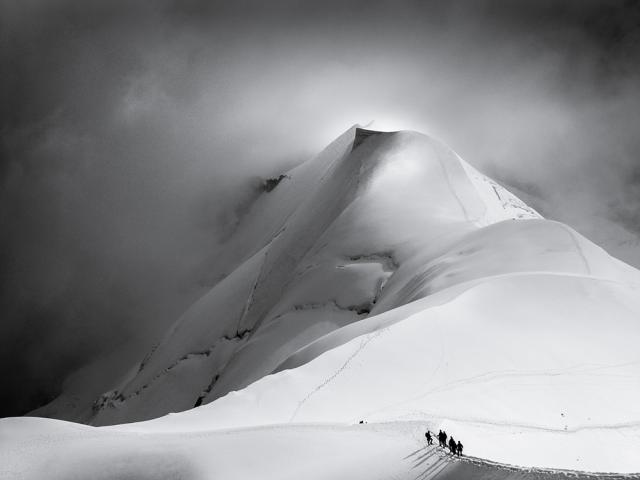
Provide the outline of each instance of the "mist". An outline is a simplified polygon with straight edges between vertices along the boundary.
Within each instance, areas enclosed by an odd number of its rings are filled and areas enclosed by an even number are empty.
[[[547,217],[566,222],[622,260],[640,267],[640,6],[627,1],[523,2],[307,2],[290,0],[274,2],[226,2],[182,1],[134,2],[39,1],[3,2],[0,15],[2,42],[2,163],[0,167],[0,313],[0,374],[6,383],[0,394],[0,416],[23,414],[55,397],[74,370],[114,355],[123,367],[138,360],[180,314],[213,284],[217,249],[237,220],[238,208],[253,192],[257,182],[306,160],[355,122],[386,130],[413,129],[441,138],[470,163],[507,185]],[[95,375],[116,375],[96,368]]]

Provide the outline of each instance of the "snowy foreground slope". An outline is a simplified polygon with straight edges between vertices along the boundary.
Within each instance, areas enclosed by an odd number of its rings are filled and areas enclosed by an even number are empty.
[[[99,428],[47,419],[21,418],[0,420],[0,478],[85,478],[90,471],[92,478],[304,478],[459,478],[490,467],[448,460],[434,449],[423,449],[424,428],[443,428],[465,444],[465,454],[508,464],[601,472],[640,472],[640,272],[617,260],[567,226],[545,220],[509,192],[465,163],[447,147],[421,134],[409,132],[382,133],[351,128],[316,158],[288,172],[273,190],[264,192],[238,226],[221,258],[220,269],[228,275],[181,317],[164,339],[118,388],[105,394],[93,405],[65,405],[64,394],[46,414],[113,427]],[[486,478],[508,478],[488,469]]]

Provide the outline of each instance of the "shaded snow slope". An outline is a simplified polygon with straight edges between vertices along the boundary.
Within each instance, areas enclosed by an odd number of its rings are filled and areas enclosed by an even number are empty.
[[[594,471],[640,472],[640,272],[617,260],[564,224],[544,219],[500,185],[473,169],[443,144],[415,132],[386,133],[351,129],[314,159],[287,173],[277,187],[257,200],[229,240],[224,262],[230,273],[184,314],[120,389],[105,394],[95,406],[92,421],[95,426],[149,420],[82,431],[107,448],[115,448],[119,438],[147,438],[155,454],[172,445],[181,452],[203,435],[234,460],[259,440],[239,433],[261,426],[282,438],[266,435],[259,442],[284,441],[263,464],[257,459],[251,470],[235,470],[238,479],[282,464],[297,441],[318,442],[337,451],[354,449],[352,442],[366,441],[372,470],[386,473],[378,478],[415,478],[419,472],[398,457],[416,441],[416,424],[445,429],[463,439],[466,453],[508,464]],[[77,432],[64,441],[67,427],[44,420],[11,419],[0,424],[37,445],[39,427],[60,431],[59,449],[76,442]],[[320,433],[328,425],[352,425],[360,420],[397,425],[377,440]],[[192,470],[184,478],[206,478],[212,471],[228,478],[232,465],[214,467],[195,453],[174,461]],[[43,461],[34,461],[43,446],[22,450],[18,440],[8,439],[8,450],[16,454],[15,470],[43,467]],[[317,478],[334,478],[339,470],[360,479],[356,456],[317,466]],[[318,424],[318,438],[298,437],[300,424]],[[88,447],[82,468],[105,461]],[[300,476],[302,460],[277,478]],[[222,447],[227,434],[235,437],[234,446]],[[311,454],[301,446],[300,459]]]

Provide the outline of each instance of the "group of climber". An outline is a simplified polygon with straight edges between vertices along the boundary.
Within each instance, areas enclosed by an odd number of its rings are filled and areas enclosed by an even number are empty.
[[[459,441],[456,442],[452,435],[449,439],[447,443],[448,436],[446,432],[440,429],[438,436],[439,446],[443,448],[447,448],[448,447],[452,455],[461,456],[463,451],[463,444]],[[425,435],[428,445],[433,445],[433,437],[430,431],[428,429]]]

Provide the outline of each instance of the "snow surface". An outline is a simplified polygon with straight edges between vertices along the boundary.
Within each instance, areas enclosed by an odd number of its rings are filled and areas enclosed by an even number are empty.
[[[602,472],[640,472],[640,272],[617,260],[567,226],[547,220],[495,182],[477,171],[442,144],[417,132],[368,133],[355,145],[356,129],[350,129],[317,157],[289,172],[273,191],[262,193],[240,222],[220,260],[227,276],[187,311],[127,380],[95,403],[90,423],[97,425],[139,422],[96,428],[43,419],[9,419],[0,421],[0,462],[8,478],[87,478],[167,478],[301,478],[424,478],[452,474],[454,462],[434,450],[420,454],[424,429],[444,428],[465,444],[465,454],[519,466]]]

